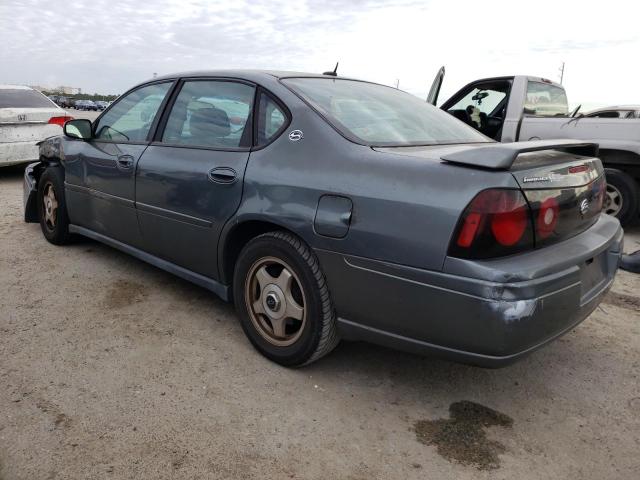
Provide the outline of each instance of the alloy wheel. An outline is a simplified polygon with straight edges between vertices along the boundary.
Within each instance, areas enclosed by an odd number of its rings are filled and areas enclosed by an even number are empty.
[[[604,206],[604,211],[608,214],[614,216],[618,215],[622,209],[623,205],[623,198],[621,193],[619,189],[610,184],[607,184],[606,191]]]
[[[301,284],[294,270],[285,262],[275,257],[263,257],[255,262],[249,270],[245,284],[245,300],[249,316],[254,326],[261,336],[274,346],[288,346],[296,342],[303,332],[306,320],[305,297]]]
[[[43,206],[44,218],[46,226],[51,230],[55,229],[56,225],[57,217],[58,206],[59,206],[55,193],[54,188],[52,183],[47,183],[49,184],[45,185],[43,199]]]

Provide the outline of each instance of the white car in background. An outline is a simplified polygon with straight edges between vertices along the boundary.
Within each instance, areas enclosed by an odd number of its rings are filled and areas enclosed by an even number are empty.
[[[640,118],[640,105],[623,105],[621,106],[615,106],[605,107],[587,112],[582,115],[583,117],[594,118],[609,118],[632,119]]]
[[[30,87],[15,85],[0,85],[0,167],[5,166],[35,161],[39,160],[39,151],[37,143],[46,138],[62,134],[62,128],[65,122],[73,118],[44,95]]]

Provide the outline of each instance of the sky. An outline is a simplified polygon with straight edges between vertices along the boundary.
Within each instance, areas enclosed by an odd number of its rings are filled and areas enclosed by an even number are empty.
[[[564,84],[571,105],[583,104],[583,108],[619,104],[640,104],[640,1],[508,0],[386,0],[244,0],[222,1],[190,0],[98,0],[82,1],[0,0],[0,82],[50,86],[71,85],[89,93],[117,94],[154,75],[200,69],[251,68],[319,72],[330,70],[339,61],[338,74],[396,86],[425,98],[438,68],[444,65],[447,71],[440,98],[440,103],[469,82],[479,78],[504,75],[524,74],[560,80],[560,66],[565,62]]]

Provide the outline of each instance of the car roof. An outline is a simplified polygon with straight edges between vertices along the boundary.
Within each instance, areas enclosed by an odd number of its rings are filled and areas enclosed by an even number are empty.
[[[546,78],[527,75],[511,75],[509,76],[489,77],[475,80],[469,84],[481,83],[496,81],[511,81],[518,77],[523,77],[530,81],[544,83],[565,89],[562,85],[556,82],[550,80]]]
[[[333,79],[337,78],[351,80],[356,80],[356,79],[338,76],[338,77],[314,73],[291,71],[265,70],[249,69],[223,69],[219,70],[206,70],[179,72],[160,76],[141,83],[166,79],[184,78],[193,77],[220,77],[237,78],[257,81],[261,79],[271,79],[275,78],[279,79],[291,77],[301,77],[324,78]]]
[[[21,90],[33,90],[32,88],[24,85],[1,84],[0,84],[0,89],[4,89]]]
[[[604,111],[621,110],[640,110],[640,105],[615,105],[617,106],[613,106],[603,107],[591,110],[585,113],[592,113]]]

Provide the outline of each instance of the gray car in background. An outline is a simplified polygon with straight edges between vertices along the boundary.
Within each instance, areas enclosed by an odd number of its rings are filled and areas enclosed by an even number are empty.
[[[236,305],[242,327],[253,345],[269,359],[288,366],[306,365],[331,351],[340,338],[362,340],[418,353],[436,355],[485,366],[505,365],[573,328],[594,310],[614,280],[624,235],[617,219],[601,214],[605,186],[603,169],[594,144],[572,140],[499,144],[446,113],[407,93],[380,85],[326,75],[254,71],[207,71],[161,77],[137,86],[123,95],[94,121],[74,120],[65,124],[65,135],[41,143],[40,161],[26,168],[24,188],[25,220],[39,222],[45,237],[53,244],[66,244],[74,233],[93,238],[204,287]]]

